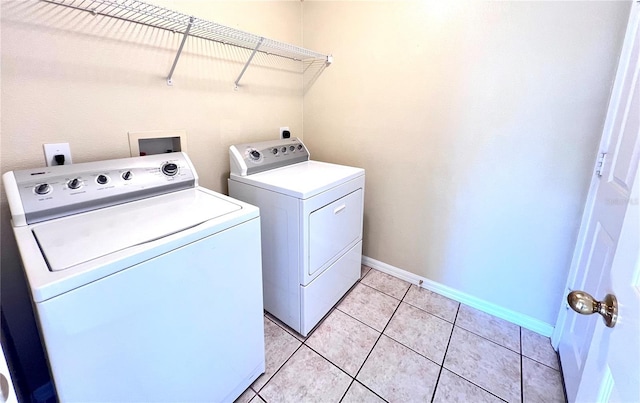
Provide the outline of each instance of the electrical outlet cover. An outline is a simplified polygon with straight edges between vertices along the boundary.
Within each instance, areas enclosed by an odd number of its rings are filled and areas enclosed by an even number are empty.
[[[280,130],[280,139],[283,139],[284,137],[284,132],[287,131],[288,131],[290,135],[290,131],[289,127],[280,127],[279,132]]]
[[[43,144],[43,148],[45,156],[45,161],[47,166],[58,165],[55,159],[55,155],[64,155],[65,158],[64,165],[72,164],[72,161],[69,143],[49,143],[47,144]]]

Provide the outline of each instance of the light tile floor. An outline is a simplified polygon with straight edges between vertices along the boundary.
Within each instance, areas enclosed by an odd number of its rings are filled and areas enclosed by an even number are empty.
[[[362,278],[325,318],[307,338],[296,333],[269,314],[265,314],[266,372],[236,400],[241,403],[284,402],[525,402],[566,402],[557,357],[548,338],[363,265]]]

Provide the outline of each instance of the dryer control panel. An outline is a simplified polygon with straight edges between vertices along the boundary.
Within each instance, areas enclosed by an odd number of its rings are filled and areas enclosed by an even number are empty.
[[[8,172],[2,175],[15,226],[20,226],[105,207],[197,186],[197,175],[193,166],[186,154],[179,152],[138,157],[48,167]]]
[[[307,147],[297,138],[285,139],[235,145],[230,146],[230,166],[231,174],[235,175],[244,176],[289,165],[309,160],[310,156]]]

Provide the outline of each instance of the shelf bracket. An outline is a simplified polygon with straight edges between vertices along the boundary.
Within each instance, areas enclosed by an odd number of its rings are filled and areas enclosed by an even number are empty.
[[[185,43],[188,36],[194,20],[194,17],[190,17],[189,22],[185,31],[180,45],[175,58],[167,79],[167,83],[169,86],[173,85],[172,77],[178,61],[179,59]]]
[[[260,39],[257,44],[252,53],[248,59],[238,77],[235,81],[235,90],[238,90],[239,86],[239,82],[242,78],[245,72],[255,55],[258,50],[262,44],[265,38],[264,37],[260,37]]]

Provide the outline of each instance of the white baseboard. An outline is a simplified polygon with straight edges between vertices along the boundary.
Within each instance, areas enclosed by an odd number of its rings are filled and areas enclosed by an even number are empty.
[[[545,322],[539,320],[505,308],[428,279],[407,271],[363,255],[362,260],[362,264],[424,288],[479,310],[495,316],[550,338],[554,330],[554,326]]]

